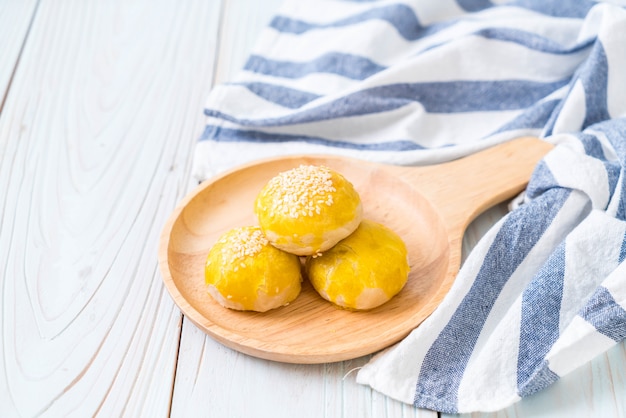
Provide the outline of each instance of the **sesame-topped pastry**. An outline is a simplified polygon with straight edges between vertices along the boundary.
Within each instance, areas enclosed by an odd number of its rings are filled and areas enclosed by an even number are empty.
[[[355,232],[318,257],[308,257],[305,266],[309,281],[323,298],[343,308],[354,310],[368,310],[381,305],[389,300],[399,292],[407,282],[409,270],[406,246],[401,238],[394,232],[383,225],[364,219]]]
[[[233,229],[222,236],[210,250],[205,266],[205,279],[210,295],[223,306],[237,310],[249,310],[263,312],[285,305],[296,299],[301,290],[301,264],[298,256],[287,253],[272,246],[265,237],[259,227],[243,227]]]
[[[269,181],[257,196],[255,203],[255,210],[260,226],[268,239],[276,247],[297,255],[314,255],[325,251],[350,234],[358,227],[362,217],[362,205],[359,195],[351,183],[340,174],[324,166],[303,165],[299,167],[280,173]]]

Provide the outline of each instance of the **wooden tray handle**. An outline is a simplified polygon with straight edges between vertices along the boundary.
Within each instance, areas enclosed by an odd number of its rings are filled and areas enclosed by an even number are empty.
[[[492,147],[460,159],[438,165],[404,169],[401,175],[404,179],[415,185],[443,217],[450,229],[459,228],[463,231],[472,220],[486,209],[513,197],[524,190],[537,163],[553,148],[552,144],[534,137],[522,137]]]

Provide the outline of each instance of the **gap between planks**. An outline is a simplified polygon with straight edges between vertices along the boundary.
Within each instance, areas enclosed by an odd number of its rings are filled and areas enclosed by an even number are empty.
[[[28,24],[24,33],[23,38],[18,50],[12,69],[4,87],[4,92],[2,95],[2,99],[0,102],[0,114],[2,113],[8,95],[16,72],[19,65],[22,54],[29,37],[32,26],[38,11],[40,0],[36,0],[31,13],[30,19],[28,20]],[[26,7],[24,3],[18,3],[20,7]],[[3,81],[0,77],[0,88],[2,88]],[[7,49],[3,46],[5,53]]]

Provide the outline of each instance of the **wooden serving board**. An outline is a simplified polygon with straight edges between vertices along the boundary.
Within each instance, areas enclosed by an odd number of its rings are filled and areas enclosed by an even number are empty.
[[[426,167],[402,167],[377,164],[335,156],[294,156],[266,160],[240,167],[202,183],[181,202],[171,215],[162,232],[159,254],[159,262],[166,288],[183,313],[201,329],[228,347],[256,357],[291,363],[321,363],[347,360],[375,352],[399,341],[434,311],[450,288],[460,266],[462,236],[467,225],[484,210],[517,194],[524,189],[537,162],[553,147],[549,144],[534,138],[520,138],[455,161]],[[362,198],[365,218],[385,224],[401,236],[407,245],[411,270],[405,288],[390,301],[370,311],[356,312],[343,310],[322,299],[305,279],[300,296],[289,305],[264,313],[234,311],[222,307],[208,295],[204,280],[204,264],[209,250],[222,234],[234,227],[258,224],[252,209],[254,200],[266,182],[280,172],[302,164],[325,165],[341,173],[352,182]]]

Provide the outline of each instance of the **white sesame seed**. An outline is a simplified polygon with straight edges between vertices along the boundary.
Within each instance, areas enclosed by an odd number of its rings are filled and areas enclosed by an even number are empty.
[[[297,168],[283,172],[272,178],[266,187],[266,193],[271,196],[275,196],[276,202],[272,216],[277,214],[297,218],[301,216],[312,216],[321,214],[321,204],[325,203],[328,207],[333,204],[332,194],[336,189],[333,184],[331,170],[325,166],[302,165]]]
[[[229,264],[236,264],[233,271],[238,271],[240,267],[246,269],[246,265],[243,259],[247,257],[252,257],[259,253],[269,242],[260,229],[252,227],[245,227],[232,230],[217,242],[223,244],[222,252],[223,261]]]

